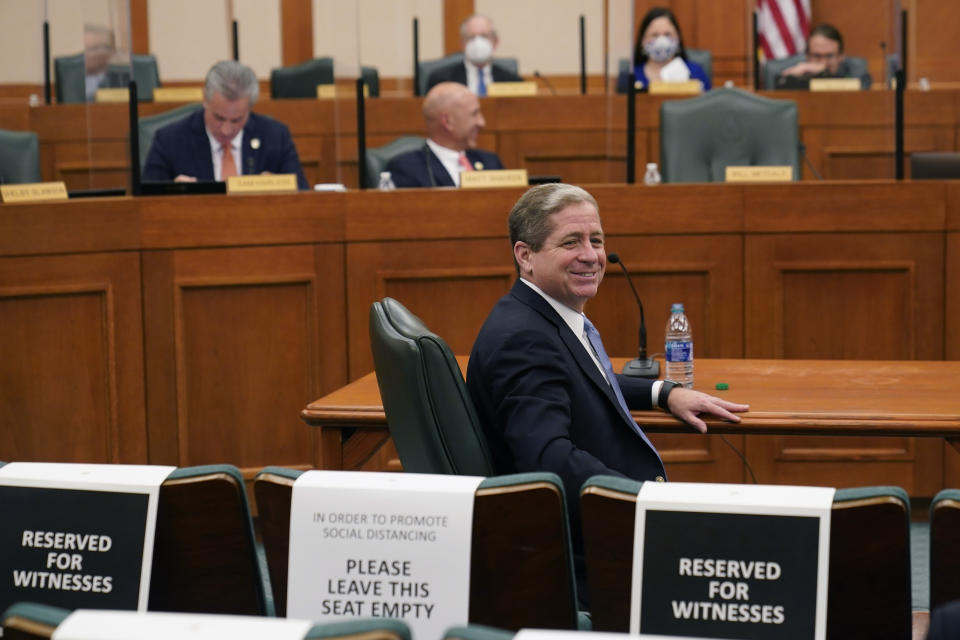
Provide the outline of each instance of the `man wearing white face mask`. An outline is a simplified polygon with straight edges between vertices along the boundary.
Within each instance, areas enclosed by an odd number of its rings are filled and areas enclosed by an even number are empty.
[[[493,54],[498,44],[498,36],[491,20],[483,15],[472,15],[462,23],[460,29],[461,41],[464,51],[464,61],[445,66],[432,72],[428,78],[427,84],[428,90],[440,82],[455,82],[466,85],[475,95],[482,97],[487,95],[487,87],[494,82],[517,82],[523,79],[510,71],[492,63]]]
[[[634,65],[631,73],[622,73],[618,78],[617,91],[623,93],[633,84],[638,90],[646,91],[652,81],[675,82],[699,79],[705,92],[711,88],[711,82],[704,69],[695,62],[687,59],[679,26],[673,13],[668,8],[656,7],[648,11],[639,27],[634,55]]]

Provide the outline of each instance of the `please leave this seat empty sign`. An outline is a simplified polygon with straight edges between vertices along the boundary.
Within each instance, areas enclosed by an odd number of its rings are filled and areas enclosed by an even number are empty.
[[[631,633],[693,638],[784,639],[821,639],[825,637],[830,515],[834,488],[685,483],[645,483],[638,494],[631,610]]]

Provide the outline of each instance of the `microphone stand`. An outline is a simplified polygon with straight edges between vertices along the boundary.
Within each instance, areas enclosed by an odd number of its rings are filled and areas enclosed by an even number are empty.
[[[610,253],[608,257],[608,261],[619,265],[624,274],[637,303],[640,313],[639,342],[639,358],[627,362],[622,372],[626,376],[656,379],[660,377],[660,363],[648,357],[646,348],[647,339],[644,313],[642,303],[628,271],[616,253]]]

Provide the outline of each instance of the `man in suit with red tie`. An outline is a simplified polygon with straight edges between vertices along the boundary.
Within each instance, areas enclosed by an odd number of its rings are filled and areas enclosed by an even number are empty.
[[[701,432],[707,431],[701,413],[739,423],[735,412],[747,411],[749,406],[731,402],[665,381],[627,377],[615,373],[595,327],[583,312],[586,302],[596,294],[606,267],[604,235],[595,198],[577,186],[555,183],[530,188],[515,205],[507,218],[514,260],[519,277],[508,294],[498,301],[479,332],[469,359],[466,384],[484,429],[498,474],[550,470],[563,479],[571,519],[574,550],[583,549],[579,523],[579,492],[584,482],[593,475],[604,474],[642,480],[664,481],[667,475],[657,450],[631,416],[630,409],[662,408]]]
[[[267,173],[295,173],[300,190],[309,188],[301,168],[297,152],[287,127],[274,119],[250,112],[259,95],[259,84],[251,68],[230,60],[217,63],[208,72],[205,83],[203,108],[156,131],[141,177],[145,181],[224,181],[231,176]]]
[[[386,167],[397,187],[415,187],[460,186],[460,172],[504,168],[496,153],[476,149],[477,137],[485,122],[477,97],[464,85],[452,82],[440,83],[429,91],[424,101],[423,112],[426,123],[428,138],[423,147],[394,157]]]

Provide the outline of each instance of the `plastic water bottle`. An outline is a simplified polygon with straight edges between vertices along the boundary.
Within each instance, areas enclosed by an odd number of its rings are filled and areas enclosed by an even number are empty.
[[[666,336],[665,353],[666,367],[665,378],[678,383],[687,388],[692,388],[694,380],[694,359],[692,333],[689,322],[685,314],[683,303],[674,303],[671,308],[671,313],[666,325]]]
[[[380,172],[379,184],[378,186],[379,190],[384,191],[395,190],[396,187],[392,179],[391,173],[387,171]]]
[[[646,166],[646,171],[643,180],[644,184],[650,186],[661,184],[661,176],[659,172],[657,162],[649,162]]]

